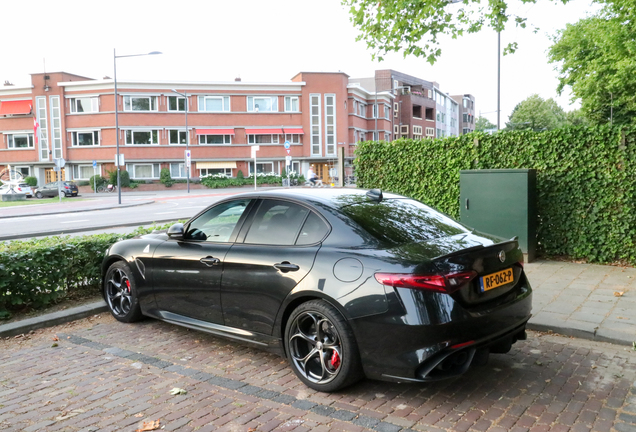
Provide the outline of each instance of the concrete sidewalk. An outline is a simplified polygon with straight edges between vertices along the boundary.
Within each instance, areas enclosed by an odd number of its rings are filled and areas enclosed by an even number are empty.
[[[550,261],[541,261],[534,263],[526,264],[525,268],[534,291],[533,302],[533,315],[527,327],[532,330],[547,331],[592,340],[607,342],[630,346],[636,341],[636,269],[611,266]],[[59,312],[9,324],[0,325],[0,338],[28,332],[35,329],[55,325],[105,311],[105,302],[98,302]]]

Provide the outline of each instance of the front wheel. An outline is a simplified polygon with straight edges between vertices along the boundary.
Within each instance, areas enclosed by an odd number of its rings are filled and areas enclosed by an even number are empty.
[[[36,192],[35,196],[37,196],[35,197],[39,199],[43,198],[43,197],[42,193],[38,191],[39,192]]]
[[[135,280],[130,268],[124,261],[119,261],[112,264],[107,271],[103,286],[104,296],[111,314],[119,321],[127,323],[138,321],[142,319],[142,315],[137,294],[137,290]]]
[[[288,358],[292,368],[298,377],[310,388],[324,392],[333,392],[355,383],[362,377],[362,369],[358,349],[352,330],[342,315],[332,306],[323,300],[313,300],[302,304],[293,311],[286,326],[285,341]]]
[[[105,190],[104,186],[99,186],[97,189],[97,193],[103,193]]]

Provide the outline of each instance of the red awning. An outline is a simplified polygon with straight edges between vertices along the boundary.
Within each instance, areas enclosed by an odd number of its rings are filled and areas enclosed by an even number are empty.
[[[284,130],[285,134],[300,134],[300,135],[304,134],[304,132],[302,128],[301,129],[293,128],[285,128]]]
[[[4,101],[0,102],[0,115],[26,115],[31,113],[32,109],[32,100],[16,100],[14,101]]]
[[[249,135],[279,135],[283,134],[283,133],[282,129],[246,129],[246,134]]]
[[[196,129],[196,134],[199,135],[235,135],[234,129]]]

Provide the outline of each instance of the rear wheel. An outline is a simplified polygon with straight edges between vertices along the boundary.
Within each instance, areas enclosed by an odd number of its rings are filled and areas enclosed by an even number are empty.
[[[111,313],[118,321],[129,323],[141,320],[143,316],[140,308],[135,280],[130,268],[124,261],[118,261],[111,265],[108,270],[105,277],[103,289],[105,298]]]
[[[37,196],[35,197],[39,199],[43,198],[43,197],[42,193],[38,191],[39,192],[36,192],[35,196]]]
[[[101,193],[105,192],[105,190],[104,186],[99,186],[97,189],[97,193]]]
[[[313,300],[302,304],[295,309],[289,319],[285,333],[285,340],[288,358],[294,372],[307,386],[316,390],[326,392],[332,392],[350,385],[362,378],[362,370],[357,345],[352,330],[342,315],[332,306],[323,300]]]

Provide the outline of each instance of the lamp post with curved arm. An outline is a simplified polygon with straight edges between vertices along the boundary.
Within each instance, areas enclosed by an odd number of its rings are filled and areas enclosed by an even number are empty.
[[[163,53],[155,51],[143,54],[125,55],[117,56],[114,48],[114,54],[113,58],[114,62],[114,89],[115,109],[116,131],[116,155],[117,177],[118,204],[121,204],[121,195],[120,172],[120,154],[119,139],[118,116],[118,94],[117,87],[116,66],[116,62],[117,58],[132,57],[144,56],[151,55],[158,55]]]

